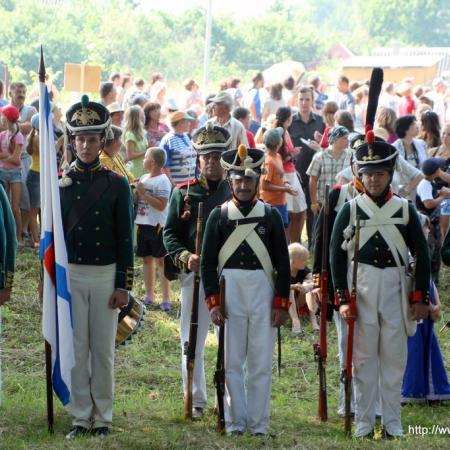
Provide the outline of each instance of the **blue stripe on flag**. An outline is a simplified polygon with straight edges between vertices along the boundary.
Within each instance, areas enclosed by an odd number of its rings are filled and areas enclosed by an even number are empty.
[[[47,87],[45,88],[44,107],[46,123],[45,128],[47,131],[49,128],[49,122],[51,115],[51,109],[49,95]]]
[[[54,304],[55,312],[56,348],[52,347],[52,350],[55,354],[55,359],[52,374],[52,378],[53,390],[64,406],[70,401],[70,392],[65,382],[64,381],[61,373],[60,358],[61,353],[60,348],[59,317],[58,310],[58,302],[59,280],[57,275],[56,278],[56,290],[57,290]],[[59,272],[61,277],[61,272],[64,272],[62,275],[66,275],[64,270],[58,269],[58,266],[55,262],[57,274]],[[65,288],[61,289],[67,293],[66,277],[64,276],[64,283]],[[68,298],[70,304],[70,293]],[[66,296],[65,300],[67,300]]]
[[[41,239],[40,244],[39,256],[40,260],[44,260],[45,252],[49,246],[50,246],[54,239],[53,232],[47,231],[44,232],[44,237]]]
[[[59,347],[56,356],[55,363],[53,369],[52,381],[53,387],[55,393],[62,403],[64,405],[68,404],[70,400],[70,392],[63,380],[61,373],[60,366]]]
[[[71,305],[72,304],[71,295],[68,289],[67,281],[68,277],[68,273],[64,267],[56,263],[56,292],[57,296]],[[73,327],[72,313],[72,309],[70,306],[71,323],[72,329]]]

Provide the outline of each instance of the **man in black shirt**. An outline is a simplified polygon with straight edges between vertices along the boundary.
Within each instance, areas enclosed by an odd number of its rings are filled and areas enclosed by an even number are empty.
[[[306,172],[315,153],[315,148],[319,149],[318,145],[314,140],[314,136],[315,132],[323,133],[325,128],[324,122],[320,116],[312,112],[314,100],[314,95],[311,89],[307,87],[302,87],[299,92],[298,102],[299,106],[299,112],[293,116],[292,123],[288,130],[295,147],[302,147],[296,161],[296,169],[301,177],[301,183],[305,194],[307,205],[307,226],[308,244],[311,249],[314,223],[314,216],[310,208],[311,203],[309,189],[309,177]],[[309,146],[302,140],[311,141]]]

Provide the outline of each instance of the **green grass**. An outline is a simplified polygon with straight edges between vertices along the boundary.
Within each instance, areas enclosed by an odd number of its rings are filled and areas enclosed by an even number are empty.
[[[281,379],[276,375],[275,358],[271,410],[271,438],[227,437],[216,434],[213,407],[214,393],[212,378],[215,365],[216,339],[211,331],[207,341],[206,358],[209,404],[204,420],[188,424],[183,418],[183,399],[180,370],[180,347],[178,330],[179,310],[177,283],[173,287],[175,307],[169,315],[156,309],[149,309],[141,332],[127,345],[118,349],[116,356],[116,392],[113,433],[105,439],[84,438],[68,443],[63,439],[71,424],[70,418],[55,397],[55,433],[51,435],[47,433],[45,383],[44,346],[41,331],[41,309],[37,292],[39,265],[36,253],[30,249],[22,249],[18,256],[18,267],[13,299],[4,309],[3,332],[3,403],[0,409],[0,449],[146,449],[173,448],[205,449],[226,448],[296,448],[300,449],[391,448],[448,448],[448,436],[420,436],[408,434],[408,425],[430,426],[434,424],[450,426],[448,406],[431,407],[426,405],[408,406],[401,409],[406,437],[400,441],[382,440],[378,429],[376,441],[360,442],[346,437],[343,430],[343,420],[336,415],[339,376],[334,325],[330,325],[328,334],[329,350],[327,369],[329,421],[321,424],[316,418],[317,406],[318,377],[312,354],[312,345],[317,338],[306,321],[302,323],[305,333],[299,336],[292,335],[288,326],[282,328],[283,360]],[[441,298],[444,314],[448,308],[450,271],[444,268],[441,283]],[[442,352],[448,361],[450,356],[450,331],[439,335]],[[139,270],[135,285],[137,297],[143,296],[143,283]]]

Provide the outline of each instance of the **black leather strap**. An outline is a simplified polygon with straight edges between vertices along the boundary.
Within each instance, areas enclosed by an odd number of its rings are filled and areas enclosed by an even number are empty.
[[[118,323],[120,323],[124,318],[124,317],[128,315],[132,309],[135,302],[134,297],[130,295],[129,296],[129,300],[127,306],[126,306],[120,310],[118,317]]]

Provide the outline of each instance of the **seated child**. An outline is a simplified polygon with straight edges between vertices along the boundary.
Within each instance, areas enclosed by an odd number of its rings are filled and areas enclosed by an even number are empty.
[[[307,249],[302,245],[298,243],[293,243],[288,246],[290,260],[291,276],[291,288],[289,314],[292,320],[292,332],[298,334],[302,332],[299,316],[309,314],[312,327],[315,331],[319,329],[316,316],[317,304],[312,293],[314,285],[310,269],[306,266],[309,253]]]
[[[154,147],[147,149],[143,162],[144,169],[147,173],[142,176],[136,186],[138,201],[137,214],[135,222],[138,226],[137,235],[137,256],[143,257],[143,272],[146,291],[144,303],[148,305],[154,303],[155,275],[154,263],[156,259],[159,269],[159,275],[163,300],[160,306],[163,311],[171,310],[170,293],[170,284],[164,275],[164,257],[167,253],[163,244],[163,229],[167,216],[168,202],[171,190],[171,183],[167,176],[162,171],[166,161],[166,155],[165,150]]]

